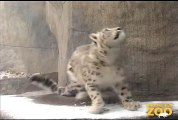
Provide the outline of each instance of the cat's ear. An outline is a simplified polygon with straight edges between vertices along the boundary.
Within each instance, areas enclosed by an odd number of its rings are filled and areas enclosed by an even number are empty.
[[[89,35],[90,39],[94,40],[95,42],[97,39],[98,35],[95,33],[93,33]]]

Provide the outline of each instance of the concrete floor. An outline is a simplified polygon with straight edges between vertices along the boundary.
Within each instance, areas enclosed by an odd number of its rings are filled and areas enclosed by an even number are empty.
[[[30,82],[25,78],[14,78],[16,79],[1,80],[0,83],[0,119],[38,119],[36,118],[43,119],[79,119],[85,118],[88,119],[111,119],[132,118],[136,118],[141,119],[146,118],[146,113],[147,111],[146,104],[151,103],[153,103],[153,97],[147,97],[149,96],[143,97],[139,97],[139,101],[140,100],[145,102],[142,102],[143,107],[141,108],[137,111],[130,111],[126,110],[121,107],[120,103],[116,104],[117,101],[116,96],[111,94],[112,92],[106,94],[110,96],[105,96],[104,99],[107,104],[106,107],[109,108],[109,111],[103,114],[99,115],[95,115],[88,113],[88,108],[90,104],[90,100],[77,101],[72,97],[66,97],[60,96],[56,94],[52,94],[51,92],[42,90],[30,84]],[[177,96],[166,96],[161,96],[154,97],[154,102],[163,103],[173,103],[174,105],[174,110],[173,116],[169,116],[168,118],[172,118],[170,119],[177,118],[178,120],[178,105]],[[56,74],[51,73],[53,74],[48,74],[48,76],[52,76],[54,80],[57,80]],[[152,117],[148,119],[155,118],[159,118],[157,117]],[[144,101],[149,101],[147,102]]]
[[[1,120],[2,118],[9,119],[83,119],[81,118],[90,119],[113,119],[136,118],[141,119],[146,118],[146,114],[147,110],[146,104],[151,103],[173,103],[173,112],[174,110],[173,116],[169,116],[168,118],[178,118],[178,101],[154,101],[142,102],[142,108],[141,108],[137,111],[130,111],[126,110],[119,104],[107,104],[106,107],[109,108],[109,111],[100,115],[96,115],[88,113],[88,109],[90,102],[78,101],[74,100],[74,98],[70,97],[64,97],[57,95],[49,93],[51,92],[43,91],[38,91],[36,92],[29,92],[24,94],[14,95],[1,95]],[[159,117],[154,117],[157,118]]]

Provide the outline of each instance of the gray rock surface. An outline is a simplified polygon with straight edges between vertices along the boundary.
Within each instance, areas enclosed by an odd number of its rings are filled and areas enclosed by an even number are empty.
[[[58,51],[56,41],[54,36],[51,32],[46,22],[45,17],[45,2],[26,2],[28,1],[22,2],[11,2],[1,1],[0,4],[0,59],[1,57],[0,64],[0,71],[9,70],[17,72],[30,72],[28,73],[40,72],[47,73],[52,72],[56,72],[57,70],[57,65]]]
[[[123,1],[103,2],[99,1],[93,2],[89,1],[87,2],[52,1],[48,2],[0,2],[1,15],[0,20],[1,25],[0,28],[1,35],[0,44],[0,70],[9,69],[31,72],[44,72],[48,73],[52,71],[57,71],[57,64],[58,66],[58,81],[60,86],[64,86],[67,84],[66,65],[70,56],[77,46],[91,42],[87,36],[91,33],[101,29],[104,27],[111,27],[120,26],[126,31],[127,37],[126,45],[124,45],[126,58],[124,58],[127,64],[126,64],[125,68],[127,72],[128,80],[131,84],[131,87],[134,92],[135,96],[142,95],[146,97],[153,96],[173,97],[178,95],[178,17],[178,4],[170,1],[165,2],[127,1],[128,2]]]
[[[125,61],[127,62],[125,68],[127,72],[128,80],[131,84],[132,89],[134,90],[136,95],[140,94],[148,96],[153,95],[151,94],[167,96],[172,95],[177,95],[178,91],[178,31],[178,13],[177,15],[178,8],[178,4],[174,2],[160,2],[155,2],[137,1],[139,2],[132,1],[124,2],[126,1],[102,2],[98,1],[94,2],[89,1],[87,2],[47,2],[47,9],[48,13],[47,15],[47,19],[51,29],[57,38],[59,50],[59,60],[58,69],[59,81],[60,85],[66,85],[67,77],[65,72],[66,68],[66,64],[68,59],[76,47],[83,44],[89,43],[90,41],[88,37],[89,33],[95,32],[105,27],[112,27],[119,26],[123,28],[126,32],[127,36],[127,40],[125,46],[126,53],[126,57]]]

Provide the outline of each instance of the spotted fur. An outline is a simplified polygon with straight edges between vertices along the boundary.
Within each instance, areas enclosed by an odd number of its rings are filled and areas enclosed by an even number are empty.
[[[69,60],[68,64],[67,65],[67,72],[71,82],[66,88],[64,93],[62,94],[65,95],[70,94],[70,90],[72,91],[76,91],[74,94],[79,98],[80,94],[76,95],[78,93],[82,93],[81,95],[86,96],[84,97],[89,96],[92,102],[91,107],[89,111],[92,113],[97,114],[101,113],[105,111],[104,105],[105,105],[102,94],[102,89],[111,88],[116,92],[118,96],[121,100],[123,107],[129,110],[136,110],[140,107],[140,103],[133,100],[130,92],[127,85],[125,84],[125,80],[126,76],[124,74],[124,69],[122,68],[122,64],[123,62],[121,56],[122,52],[121,49],[125,40],[125,32],[119,27],[115,27],[117,28],[107,28],[103,29],[99,32],[90,34],[90,38],[93,42],[90,44],[81,46],[76,49]],[[49,87],[50,86],[52,91],[54,88],[52,89],[52,85],[54,87],[54,84],[52,84],[45,79],[42,83]],[[41,81],[41,79],[38,80]]]

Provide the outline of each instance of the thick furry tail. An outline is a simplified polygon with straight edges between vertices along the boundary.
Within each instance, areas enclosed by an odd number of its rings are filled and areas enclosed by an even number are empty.
[[[61,93],[61,89],[59,88],[58,87],[57,83],[52,80],[52,79],[45,77],[38,73],[39,74],[34,74],[29,77],[29,79],[31,82],[33,84],[43,89],[51,90],[52,92],[56,92],[60,94]]]
[[[52,80],[52,79],[45,77],[39,73],[35,73],[37,74],[33,74],[30,76],[28,78],[33,85],[34,83],[34,85],[43,89],[49,90],[53,92],[54,93],[60,94],[62,96],[76,96],[74,97],[78,100],[80,100],[88,98],[88,93],[87,95],[86,91],[81,91],[76,89],[79,87],[75,87],[78,85],[76,84],[75,86],[75,84],[72,86],[68,85],[70,86],[64,87],[58,87],[57,83]]]

